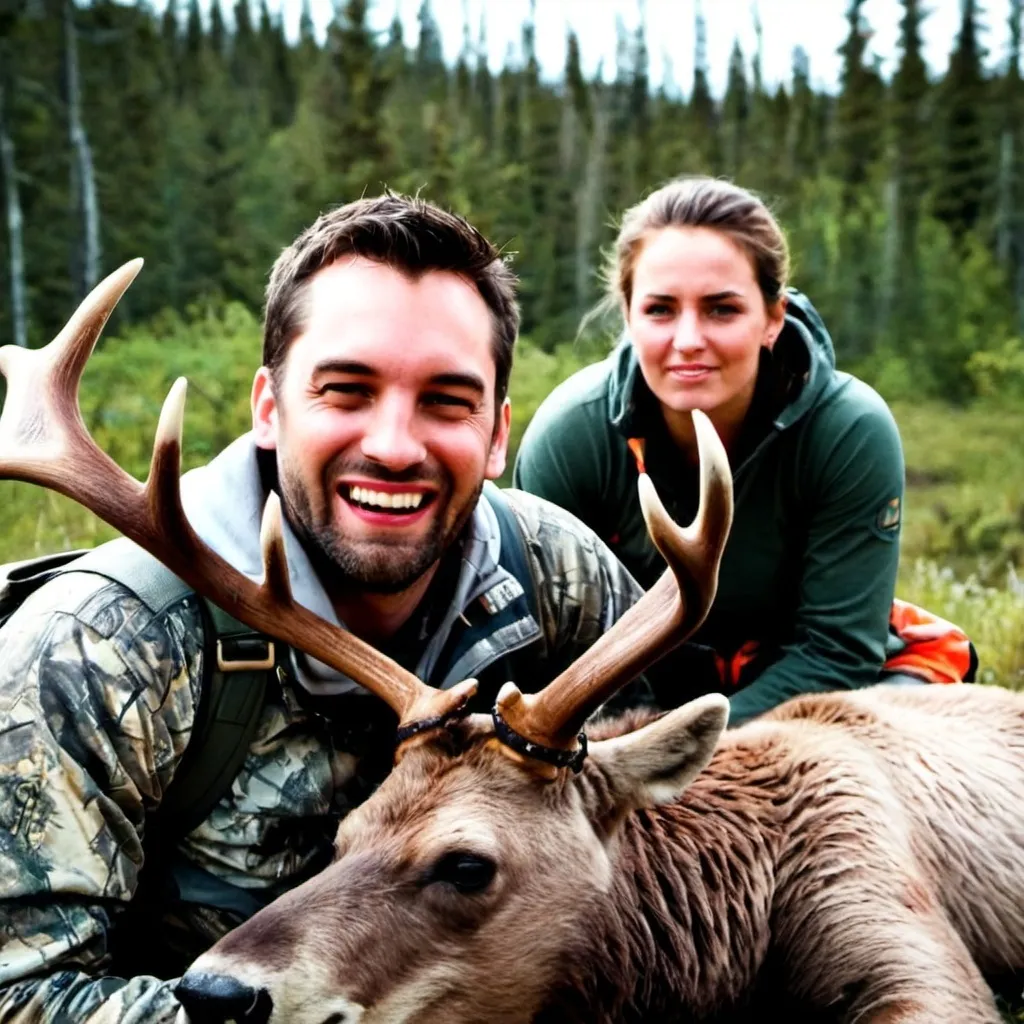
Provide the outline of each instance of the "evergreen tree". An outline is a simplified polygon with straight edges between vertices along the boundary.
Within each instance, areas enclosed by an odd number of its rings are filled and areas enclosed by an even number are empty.
[[[335,90],[324,113],[333,128],[327,147],[330,163],[336,170],[336,180],[326,198],[335,202],[357,197],[367,189],[379,189],[388,179],[391,165],[388,142],[383,131],[381,114],[390,84],[377,57],[377,46],[368,21],[368,0],[346,0],[339,8],[328,30],[328,43]]]
[[[942,139],[935,207],[940,218],[948,224],[957,239],[981,223],[990,189],[991,155],[987,144],[985,114],[988,92],[982,66],[983,52],[979,40],[979,17],[976,0],[962,0],[962,13],[959,33],[941,91]]]
[[[211,52],[218,61],[223,61],[227,53],[228,34],[224,21],[223,12],[221,6],[221,0],[212,0],[210,7],[210,19],[209,44]]]
[[[900,61],[892,81],[891,100],[891,137],[894,156],[894,175],[898,186],[901,223],[900,248],[905,251],[912,250],[922,199],[927,189],[930,146],[926,102],[929,88],[926,68],[921,50],[921,31],[922,13],[919,0],[903,0],[904,13],[901,20]]]
[[[847,37],[840,51],[842,57],[841,86],[835,113],[835,144],[833,148],[833,170],[845,186],[844,196],[848,206],[853,203],[857,189],[866,184],[872,167],[882,154],[884,86],[877,71],[867,63],[867,43],[871,33],[861,11],[865,0],[850,0],[847,16],[849,27]]]
[[[1024,115],[1024,89],[1022,85],[1020,68],[1022,19],[1024,15],[1024,0],[1011,0],[1009,20],[1009,51],[1001,91],[1001,114],[1000,161],[998,175],[998,197],[996,213],[996,255],[1006,269],[1013,286],[1018,318],[1018,330],[1024,335],[1024,139],[1022,135],[1021,119]]]
[[[721,153],[718,141],[718,117],[714,101],[711,94],[708,75],[706,25],[700,0],[696,1],[695,8],[695,36],[694,75],[689,108],[691,113],[692,129],[690,134],[694,144],[700,147],[699,165],[702,171],[713,173],[721,166]]]
[[[743,52],[737,39],[734,43],[730,56],[728,78],[722,113],[723,163],[725,172],[732,177],[739,177],[744,158],[744,146],[749,130],[750,100]]]

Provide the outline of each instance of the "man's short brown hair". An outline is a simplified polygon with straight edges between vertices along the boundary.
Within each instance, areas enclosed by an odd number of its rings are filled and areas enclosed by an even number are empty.
[[[388,191],[379,197],[360,199],[323,214],[280,254],[272,269],[266,293],[263,344],[263,363],[275,377],[286,359],[288,347],[302,329],[306,313],[305,301],[306,283],[319,270],[346,255],[359,256],[393,267],[414,277],[433,270],[455,272],[474,284],[492,313],[494,324],[493,350],[496,368],[496,404],[500,406],[506,395],[520,317],[515,295],[517,280],[494,245],[463,218],[422,199]]]

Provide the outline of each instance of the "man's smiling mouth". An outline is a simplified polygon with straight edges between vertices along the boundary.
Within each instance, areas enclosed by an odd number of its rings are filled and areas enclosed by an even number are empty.
[[[393,514],[409,514],[419,511],[431,502],[435,496],[432,492],[425,492],[421,490],[414,490],[395,492],[383,491],[360,485],[351,485],[343,484],[340,488],[340,493],[350,503],[369,512],[385,512]]]

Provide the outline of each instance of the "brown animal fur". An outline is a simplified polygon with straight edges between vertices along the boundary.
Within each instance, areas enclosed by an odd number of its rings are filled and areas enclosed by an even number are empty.
[[[272,1023],[321,1024],[337,1011],[351,1022],[685,1021],[736,1010],[766,988],[801,1007],[801,1016],[880,1024],[997,1024],[999,1017],[981,972],[1024,968],[1024,696],[995,688],[932,686],[801,697],[749,725],[722,734],[710,762],[674,802],[650,808],[637,780],[626,777],[636,754],[614,754],[615,740],[594,743],[583,773],[544,784],[501,753],[486,722],[475,720],[409,753],[373,798],[346,819],[338,834],[336,863],[226,937],[193,969],[232,975],[269,988],[276,1004]],[[499,868],[488,891],[470,896],[429,881],[430,866],[452,849],[490,856]],[[707,716],[692,721],[685,738],[699,757]],[[639,717],[618,725],[627,735]]]

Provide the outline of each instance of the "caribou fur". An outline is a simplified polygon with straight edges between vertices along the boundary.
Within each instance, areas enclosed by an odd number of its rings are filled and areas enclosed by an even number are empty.
[[[487,724],[474,719],[410,751],[374,797],[345,820],[338,835],[336,863],[228,935],[193,967],[192,978],[227,976],[267,990],[273,1000],[272,1024],[582,1021],[687,1021],[752,1007],[761,1014],[767,992],[800,1009],[794,1018],[901,1024],[996,1024],[1000,1019],[982,974],[1024,969],[1024,694],[983,686],[921,686],[799,697],[749,725],[722,733],[721,699],[704,698],[650,723],[633,717],[596,731],[583,773],[544,783],[499,750]],[[498,871],[488,892],[467,896],[430,883],[430,865],[446,852],[463,848],[492,856]]]

